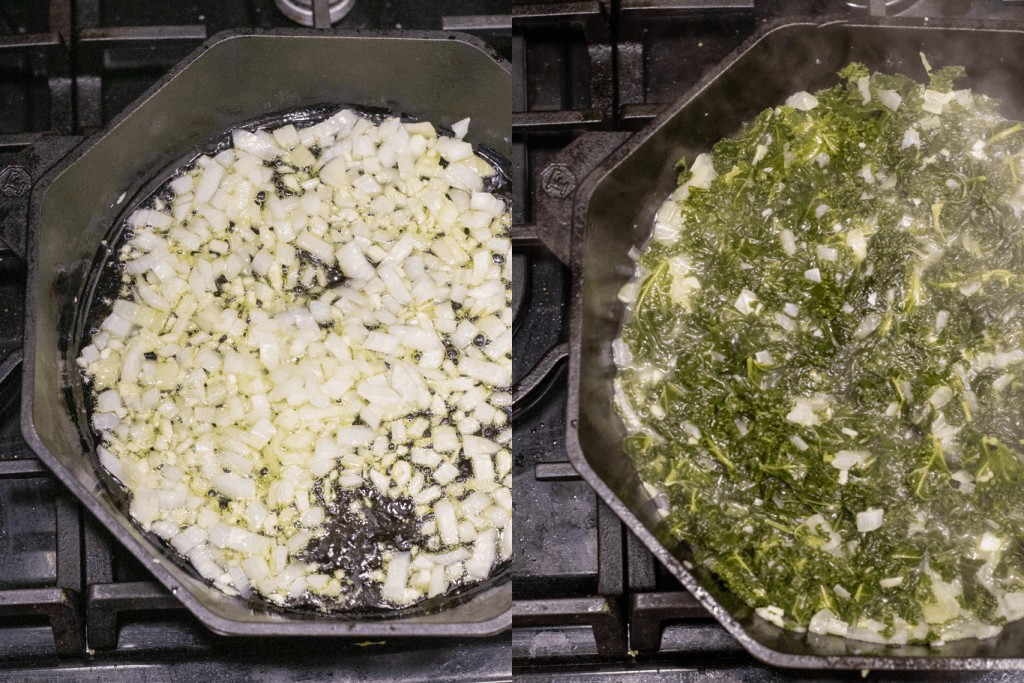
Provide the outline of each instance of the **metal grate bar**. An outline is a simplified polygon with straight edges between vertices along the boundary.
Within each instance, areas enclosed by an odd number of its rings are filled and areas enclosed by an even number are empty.
[[[579,481],[581,478],[570,462],[564,461],[560,462],[552,462],[538,463],[535,465],[534,472],[535,479],[539,481]]]
[[[40,33],[37,34],[7,35],[0,37],[0,52],[52,48],[61,45],[61,38],[59,34],[55,33]]]
[[[615,598],[603,597],[588,597],[544,600],[517,600],[513,608],[513,627],[567,626],[584,625],[592,628],[598,653],[604,656],[623,656],[626,652],[626,639],[618,602]]]
[[[0,591],[0,617],[31,616],[44,616],[49,620],[53,633],[57,654],[62,656],[79,655],[85,650],[78,605],[79,599],[77,592],[62,588],[37,588]]]
[[[662,104],[623,104],[620,108],[620,119],[625,122],[638,122],[645,123],[657,117],[666,109],[666,105]]]
[[[603,501],[597,500],[597,507],[598,554],[599,560],[598,585],[598,592],[602,595],[622,595],[625,590],[624,569],[623,525],[620,520]]]
[[[79,504],[67,493],[63,491],[56,497],[56,540],[57,586],[80,593],[82,587],[82,534]]]
[[[619,89],[618,95],[619,107],[619,118],[624,118],[623,114],[630,105],[621,103],[627,103],[644,102],[646,89],[645,79],[644,50],[641,41],[635,42],[620,42],[617,46],[617,77]]]
[[[0,135],[0,152],[5,153],[17,152],[38,140],[42,135],[42,133],[34,132],[28,132],[24,133],[17,133]]]
[[[630,591],[645,592],[652,592],[656,590],[657,582],[656,565],[654,556],[633,533],[627,533],[626,541],[627,585]]]
[[[513,248],[522,248],[542,245],[535,226],[531,224],[514,225],[512,229]]]
[[[630,597],[629,618],[630,642],[632,648],[642,652],[656,651],[660,646],[662,631],[665,622],[698,619],[708,619],[712,617],[689,592],[673,592],[671,593],[657,593],[635,594]]]
[[[118,633],[117,622],[120,612],[183,609],[181,603],[161,586],[153,582],[126,582],[89,585],[86,595],[89,647],[99,650],[116,648]]]
[[[526,59],[525,55],[526,49],[524,36],[520,34],[513,35],[513,65],[517,67],[516,77],[513,84],[513,112],[523,112],[527,107],[527,87]]]
[[[93,46],[110,47],[137,44],[149,46],[149,44],[179,41],[201,41],[206,39],[207,35],[206,27],[202,25],[183,25],[179,26],[145,26],[123,27],[83,28],[78,32],[78,43],[82,46]]]
[[[62,134],[70,134],[74,131],[75,119],[75,103],[74,99],[70,52],[66,50],[50,50],[47,55],[46,66],[50,96],[50,129]],[[70,47],[73,42],[73,14],[71,0],[51,0],[49,4],[49,28],[58,35],[64,47]]]
[[[601,112],[594,110],[566,110],[562,111],[538,111],[513,113],[513,133],[572,130],[588,130],[597,129],[603,126],[606,119]]]
[[[48,471],[42,463],[35,459],[20,459],[16,460],[0,460],[0,479],[11,478],[26,478],[35,477],[47,474]]]
[[[699,10],[703,11],[714,10],[752,10],[755,6],[754,0],[620,0],[620,11],[624,13],[636,11],[655,10]]]
[[[444,30],[473,32],[474,31],[512,31],[512,19],[511,15],[484,15],[446,16],[442,18],[442,26]]]
[[[593,1],[591,2],[560,2],[529,4],[519,4],[513,5],[513,21],[516,28],[533,23],[569,22],[584,20],[602,15],[602,7],[600,2]]]

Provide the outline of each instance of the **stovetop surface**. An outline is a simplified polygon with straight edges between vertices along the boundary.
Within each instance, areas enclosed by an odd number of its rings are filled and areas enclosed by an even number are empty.
[[[196,620],[90,517],[36,459],[21,437],[19,424],[21,340],[25,307],[25,267],[13,252],[0,248],[0,680],[49,681],[233,681],[326,680],[395,681],[451,680],[469,682],[510,680],[510,632],[484,639],[375,640],[226,638],[213,635]],[[6,168],[23,148],[42,135],[89,135],[116,115],[205,39],[224,29],[295,27],[270,0],[191,0],[141,3],[130,0],[4,0],[0,5],[0,193],[16,192]],[[354,10],[334,28],[349,29],[463,30],[475,34],[511,60],[511,27],[508,0],[449,0],[427,3],[412,0],[356,0]]]
[[[510,678],[509,648],[516,680],[621,681],[825,679],[823,672],[782,672],[761,666],[708,617],[572,471],[564,449],[565,351],[569,271],[535,239],[534,222],[554,215],[545,208],[567,188],[550,166],[587,132],[637,131],[766,22],[785,16],[839,14],[855,18],[871,11],[919,17],[982,18],[1024,23],[1024,3],[995,0],[594,0],[512,3],[513,30],[508,30],[509,0],[451,0],[440,2],[356,0],[356,8],[337,28],[469,29],[514,62],[514,383],[515,618],[512,633],[484,640],[373,642],[230,639],[214,636],[171,600],[127,552],[117,546],[43,468],[21,438],[18,419],[25,267],[11,251],[0,251],[0,667],[25,680],[329,680],[341,677],[369,681],[426,680],[490,681]],[[206,37],[228,28],[293,26],[269,0],[240,0],[140,3],[129,0],[6,0],[0,7],[0,186],[4,168],[24,146],[44,133],[89,134],[114,116]],[[979,680],[1003,680],[1007,674],[974,675]],[[838,672],[827,677],[852,680],[860,674]]]
[[[570,271],[538,240],[538,233],[569,229],[562,201],[582,179],[571,174],[584,158],[595,164],[596,132],[626,134],[638,130],[686,92],[767,22],[794,17],[838,16],[853,19],[871,14],[962,21],[986,19],[1024,24],[1024,4],[999,0],[774,0],[612,0],[529,3],[513,0],[514,110],[513,121],[516,203],[514,214],[515,318],[514,500],[515,518],[513,669],[517,681],[548,681],[789,680],[856,680],[861,672],[783,671],[759,664],[696,602],[571,469],[563,441],[565,432],[567,311]],[[898,674],[887,672],[872,678],[915,680],[1005,680],[1014,674]]]

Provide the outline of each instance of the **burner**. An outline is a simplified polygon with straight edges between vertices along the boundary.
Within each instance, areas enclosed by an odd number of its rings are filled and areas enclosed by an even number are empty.
[[[356,0],[275,0],[275,4],[282,13],[294,22],[307,26],[321,28],[326,28],[344,18],[353,8]]]
[[[867,9],[873,14],[897,14],[907,10],[919,2],[916,0],[845,0],[845,4],[853,9],[863,10]]]

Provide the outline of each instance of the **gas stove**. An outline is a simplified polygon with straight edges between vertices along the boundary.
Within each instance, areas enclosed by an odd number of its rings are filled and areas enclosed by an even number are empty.
[[[346,677],[370,681],[423,680],[428,669],[437,680],[486,681],[509,679],[579,681],[597,679],[630,681],[823,679],[822,672],[782,672],[759,665],[684,591],[574,473],[564,448],[569,272],[538,239],[536,225],[568,229],[567,204],[585,172],[682,94],[766,22],[790,16],[837,15],[851,18],[882,15],[1024,22],[1024,3],[1001,0],[612,0],[519,3],[496,0],[316,2],[309,0],[201,0],[185,3],[138,3],[127,0],[7,0],[0,9],[0,197],[17,200],[27,189],[28,178],[11,164],[18,152],[44,135],[79,136],[95,132],[207,37],[226,28],[335,24],[338,28],[462,30],[476,34],[513,61],[514,207],[514,627],[511,634],[483,640],[368,643],[221,638],[211,634],[186,612],[62,490],[23,442],[19,425],[21,340],[24,310],[24,264],[12,251],[0,249],[0,667],[28,680],[332,679],[342,670]],[[828,679],[858,678],[857,673],[828,672]],[[1001,674],[978,674],[979,680],[994,680]]]
[[[858,672],[787,672],[769,668],[752,658],[675,580],[580,479],[568,461],[565,445],[567,331],[571,273],[565,268],[573,193],[587,175],[628,137],[677,100],[766,23],[793,17],[909,17],[969,22],[980,19],[1024,23],[1024,4],[999,0],[775,0],[611,0],[523,3],[514,0],[512,48],[514,56],[513,128],[516,202],[513,219],[514,295],[514,604],[512,656],[517,681],[593,681],[857,679]],[[1006,674],[904,674],[907,679],[1001,680]],[[538,233],[544,233],[558,255],[542,244]]]
[[[510,680],[510,633],[482,639],[395,640],[363,642],[349,640],[224,638],[205,629],[87,514],[40,463],[22,439],[19,425],[23,319],[25,310],[25,266],[13,250],[0,248],[0,672],[26,680],[66,681],[205,680],[334,680],[339,676],[368,681],[452,680],[469,682]],[[0,5],[0,223],[15,220],[11,208],[29,196],[30,174],[14,160],[32,143],[49,137],[46,148],[60,153],[103,126],[209,36],[226,29],[293,27],[302,22],[301,11],[310,12],[309,25],[347,29],[455,30],[472,33],[511,59],[511,18],[504,0],[453,0],[442,2],[347,0],[196,0],[192,2],[140,3],[127,0],[7,0]]]

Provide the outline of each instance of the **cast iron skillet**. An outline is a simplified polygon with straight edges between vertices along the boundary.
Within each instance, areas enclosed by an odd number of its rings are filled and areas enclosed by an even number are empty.
[[[857,24],[816,20],[778,23],[763,29],[664,114],[613,152],[582,184],[573,202],[571,245],[560,234],[540,234],[556,254],[568,255],[573,274],[570,320],[567,444],[571,462],[591,486],[714,617],[752,654],[771,665],[809,668],[912,669],[1024,668],[1024,621],[1014,622],[995,639],[955,641],[939,648],[882,646],[830,636],[802,635],[783,630],[763,620],[705,571],[687,569],[688,547],[669,538],[631,462],[620,447],[625,431],[613,405],[614,364],[610,344],[618,336],[624,310],[616,294],[633,275],[634,266],[627,253],[647,240],[657,208],[675,187],[675,162],[684,155],[691,159],[720,139],[736,132],[742,123],[796,91],[812,91],[837,83],[836,72],[852,60],[864,61],[871,69],[906,73],[920,80],[926,78],[918,53],[924,51],[933,65],[960,64],[967,68],[969,87],[1004,100],[1003,113],[1011,118],[1024,119],[1024,61],[1024,30],[1002,24],[939,25],[895,21]],[[612,149],[622,141],[604,136],[596,143]]]
[[[92,291],[87,287],[98,248],[107,246],[125,206],[145,196],[146,183],[188,153],[236,126],[273,112],[296,110],[326,102],[384,109],[445,125],[467,116],[473,118],[469,141],[506,159],[511,153],[510,66],[473,38],[454,34],[409,32],[383,33],[280,30],[221,33],[205,43],[101,132],[67,153],[76,140],[41,141],[18,159],[28,174],[45,174],[31,189],[28,210],[28,294],[22,400],[22,429],[28,443],[71,491],[178,599],[212,630],[229,635],[478,636],[504,631],[511,623],[511,583],[508,569],[500,569],[486,581],[438,600],[381,614],[299,614],[263,609],[215,590],[132,523],[120,495],[100,478],[86,430],[81,430],[82,398],[74,396],[82,305]],[[11,226],[12,207],[6,204],[3,238],[16,252],[24,240]]]

